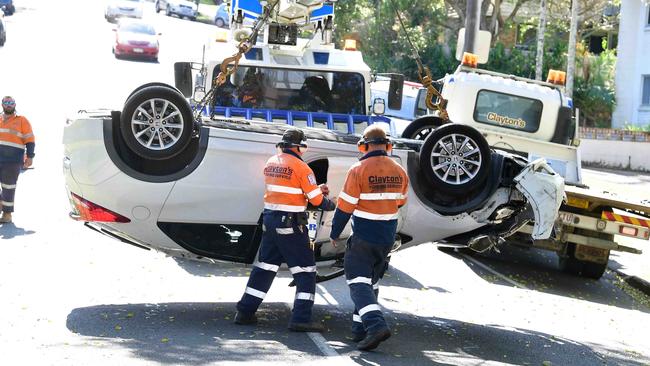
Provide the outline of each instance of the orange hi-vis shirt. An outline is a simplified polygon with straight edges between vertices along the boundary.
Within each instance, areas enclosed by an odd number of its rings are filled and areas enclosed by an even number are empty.
[[[318,186],[312,169],[300,158],[291,154],[284,152],[271,157],[265,165],[264,172],[266,188],[264,198],[264,208],[269,210],[289,212],[305,212],[308,200],[314,206],[320,206],[323,200],[323,196],[319,186]]]
[[[0,114],[0,156],[21,162],[23,158],[23,155],[28,144],[32,143],[30,150],[28,147],[27,156],[33,155],[33,143],[35,143],[35,138],[29,121],[24,116],[13,115],[5,121],[4,116]]]
[[[338,198],[338,209],[354,216],[370,220],[388,221],[397,219],[399,207],[403,206],[406,202],[408,189],[408,175],[401,166],[386,155],[366,157],[352,166],[348,172],[344,186]]]

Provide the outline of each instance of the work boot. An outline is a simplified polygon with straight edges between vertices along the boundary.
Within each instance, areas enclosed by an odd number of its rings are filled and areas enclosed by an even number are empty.
[[[360,342],[362,340],[366,337],[366,333],[365,332],[361,332],[359,333],[353,332],[352,335],[352,341],[356,343],[356,342]]]
[[[238,311],[235,316],[234,321],[235,324],[242,325],[252,325],[257,324],[258,320],[255,314],[253,313],[245,313]]]
[[[312,322],[302,323],[294,322],[290,322],[288,328],[290,331],[299,332],[323,332],[324,330],[324,326],[319,322]]]
[[[0,218],[0,223],[8,223],[12,222],[12,214],[8,212],[3,212],[2,216]]]
[[[357,348],[360,350],[367,351],[375,349],[380,343],[388,339],[391,335],[390,330],[386,328],[374,333],[368,333],[366,337],[358,343]]]

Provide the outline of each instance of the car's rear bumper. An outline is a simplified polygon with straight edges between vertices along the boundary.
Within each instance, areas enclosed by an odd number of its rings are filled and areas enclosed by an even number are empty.
[[[158,57],[159,49],[155,47],[148,47],[129,45],[125,45],[119,44],[115,46],[115,55],[125,55],[137,57],[148,57],[150,58],[154,57]]]

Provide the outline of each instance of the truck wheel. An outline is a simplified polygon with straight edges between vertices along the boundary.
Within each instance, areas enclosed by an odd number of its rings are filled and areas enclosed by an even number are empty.
[[[486,179],[491,163],[491,152],[488,144],[484,137],[475,129],[466,125],[452,123],[439,127],[426,137],[420,153],[419,161],[421,171],[428,182],[432,184],[432,188],[451,194],[466,194],[483,183]]]
[[[444,121],[438,117],[432,116],[425,116],[417,119],[412,122],[406,127],[402,133],[401,137],[410,139],[423,140],[432,132],[438,127],[443,125]]]
[[[609,251],[607,254],[607,260],[603,263],[599,263],[588,261],[578,259],[575,254],[576,248],[576,244],[572,243],[568,243],[567,251],[565,256],[559,256],[559,265],[560,269],[567,273],[596,280],[600,279],[606,270],[609,257]],[[575,233],[585,236],[596,237],[607,240],[613,240],[613,235],[604,233],[597,233],[579,229],[576,229]]]
[[[193,134],[193,117],[191,107],[182,95],[170,87],[155,85],[136,91],[126,102],[121,115],[120,126],[121,133],[128,148],[144,159],[159,160],[171,158],[183,151],[189,143]]]

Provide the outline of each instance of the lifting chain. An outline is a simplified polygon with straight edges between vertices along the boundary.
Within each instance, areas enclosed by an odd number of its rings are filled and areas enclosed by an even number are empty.
[[[439,117],[445,121],[445,123],[449,121],[448,113],[446,109],[447,105],[447,100],[443,98],[441,94],[433,85],[433,78],[429,69],[422,62],[417,49],[411,40],[405,27],[401,16],[396,6],[394,0],[390,1],[398,19],[402,30],[406,36],[408,42],[412,50],[414,58],[418,66],[418,72],[419,80],[427,90],[425,101],[427,108],[433,110],[437,110],[439,114]],[[437,103],[433,102],[435,96],[437,99]]]
[[[261,29],[267,22],[274,8],[278,4],[279,0],[269,0],[267,4],[264,8],[263,14],[258,17],[253,25],[251,34],[239,43],[237,47],[238,51],[233,56],[225,58],[220,65],[220,72],[215,79],[213,84],[208,92],[194,108],[194,117],[195,121],[200,121],[202,111],[207,103],[212,97],[218,87],[224,84],[229,76],[236,72],[241,57],[250,50],[255,43]]]

